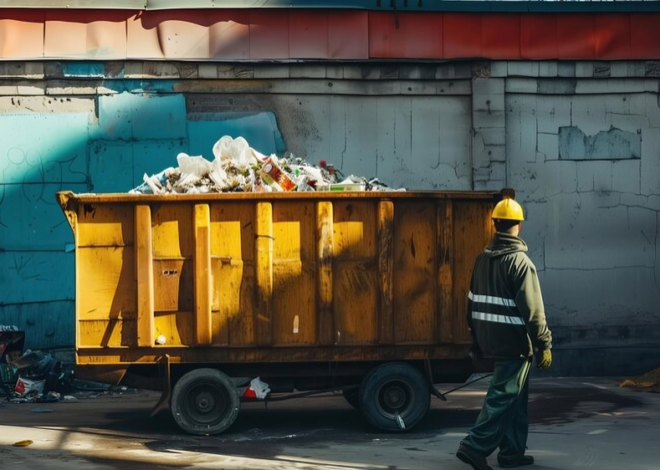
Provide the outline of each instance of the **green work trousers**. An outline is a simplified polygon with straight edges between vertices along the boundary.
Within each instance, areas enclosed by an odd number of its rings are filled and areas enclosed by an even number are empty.
[[[494,367],[494,373],[480,413],[476,422],[462,443],[484,456],[488,456],[499,447],[499,454],[503,457],[518,457],[524,455],[526,448],[528,433],[528,381],[531,359],[526,359],[496,360]]]

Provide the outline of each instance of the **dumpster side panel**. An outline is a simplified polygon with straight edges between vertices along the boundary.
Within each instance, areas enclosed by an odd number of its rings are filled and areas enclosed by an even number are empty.
[[[335,326],[335,345],[367,345],[377,342],[378,300],[377,246],[376,203],[372,200],[335,200],[333,204],[334,219],[333,230],[333,252],[334,256],[333,271],[333,291]]]
[[[492,198],[441,193],[425,195],[397,194],[375,196],[325,193],[313,196],[271,195],[208,196],[157,198],[110,195],[76,199],[77,224],[73,224],[77,246],[77,309],[79,364],[150,362],[167,353],[172,362],[339,361],[457,357],[470,339],[465,320],[466,300],[473,261],[492,235],[490,217]]]
[[[96,205],[80,204],[77,209],[76,244],[76,278],[78,345],[83,346],[123,347],[135,345],[136,338],[135,333],[136,308],[133,208],[129,206],[117,204]]]
[[[278,202],[273,204],[273,256],[272,260],[273,282],[273,345],[311,345],[316,343],[316,285],[316,209],[314,201]]]
[[[483,204],[476,204],[470,201],[454,201],[453,206],[453,251],[452,264],[453,276],[452,303],[450,323],[453,331],[452,341],[458,343],[471,341],[466,319],[467,301],[473,265],[478,255],[488,243],[492,234],[492,224],[490,217],[491,207]]]
[[[430,200],[400,201],[394,207],[394,245],[393,249],[394,283],[394,327],[396,344],[414,343],[431,344],[435,339],[435,324],[437,316],[435,268],[436,258],[436,201]]]
[[[437,308],[436,337],[440,343],[449,344],[454,341],[454,328],[455,316],[461,312],[454,312],[454,246],[453,201],[448,199],[438,201],[436,209],[436,239],[437,251],[436,304]]]
[[[151,205],[151,230],[153,277],[153,305],[154,315],[153,338],[164,335],[168,345],[189,345],[195,343],[195,330],[193,320],[193,313],[195,306],[195,273],[194,262],[195,244],[193,238],[194,233],[193,206],[189,204],[164,204],[160,205]]]
[[[320,201],[316,204],[317,216],[317,243],[316,247],[317,279],[317,341],[319,346],[325,346],[332,345],[335,340],[335,317],[333,309],[333,269],[334,247],[334,236],[333,232],[334,208],[331,201]]]
[[[246,346],[255,344],[255,317],[256,313],[254,289],[255,281],[255,205],[248,202],[211,204],[211,242],[213,291],[212,314],[212,343],[220,345]]]

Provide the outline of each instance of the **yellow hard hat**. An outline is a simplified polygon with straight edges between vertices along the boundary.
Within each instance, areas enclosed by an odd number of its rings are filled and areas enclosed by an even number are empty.
[[[498,202],[493,210],[492,215],[492,219],[512,220],[523,221],[525,220],[522,206],[513,199],[506,197],[499,202]]]

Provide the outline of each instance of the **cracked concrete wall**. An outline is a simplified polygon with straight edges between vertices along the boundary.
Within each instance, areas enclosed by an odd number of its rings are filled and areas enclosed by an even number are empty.
[[[505,79],[477,77],[473,80],[472,93],[472,128],[473,136],[471,154],[471,159],[473,175],[473,189],[480,190],[499,190],[506,185],[506,133],[505,110]]]
[[[522,235],[530,244],[530,255],[539,268],[549,320],[554,333],[559,369],[566,374],[573,375],[641,372],[660,364],[660,256],[659,248],[660,178],[660,110],[657,93],[641,92],[631,83],[629,92],[585,94],[545,95],[514,92],[507,94],[507,182],[517,190],[529,216]],[[562,128],[605,139],[611,153],[607,155],[581,155],[584,159],[574,161],[562,159],[562,144],[570,155],[580,155],[584,141],[562,140]],[[631,147],[610,129],[618,129],[639,143],[638,151],[628,152]]]
[[[346,173],[376,178],[397,188],[455,190],[515,188],[529,216],[522,232],[541,277],[550,324],[555,336],[556,375],[621,375],[642,372],[660,365],[660,119],[658,69],[639,62],[493,62],[433,64],[269,65],[110,63],[105,65],[78,63],[0,63],[0,150],[6,155],[0,166],[0,285],[11,286],[10,295],[0,301],[0,317],[34,326],[40,347],[66,346],[58,332],[73,331],[72,323],[72,254],[65,251],[68,230],[48,195],[59,189],[121,191],[136,185],[143,172],[154,173],[174,164],[178,151],[210,157],[210,149],[228,115],[251,118],[252,127],[231,127],[233,133],[249,132],[249,141],[260,142],[265,134],[272,136],[260,151],[281,153],[284,149],[315,163],[323,157]]]
[[[326,97],[314,95],[310,96],[284,96],[273,99],[273,105],[289,150],[313,163],[317,163],[322,158],[333,163],[345,173],[369,178],[376,177],[391,187],[413,189],[470,189],[471,168],[465,156],[470,149],[470,100],[468,96],[448,97],[426,96],[401,97],[397,96],[336,96]]]

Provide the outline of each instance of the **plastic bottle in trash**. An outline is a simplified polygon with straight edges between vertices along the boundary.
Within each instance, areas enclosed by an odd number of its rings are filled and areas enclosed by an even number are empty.
[[[269,157],[263,162],[262,171],[270,177],[285,191],[293,191],[296,187],[296,183],[278,166],[276,162],[272,157]]]
[[[313,184],[309,184],[313,181],[306,175],[300,174],[299,170],[295,168],[294,173],[294,180],[296,184],[296,190],[301,192],[308,191],[315,191]]]

